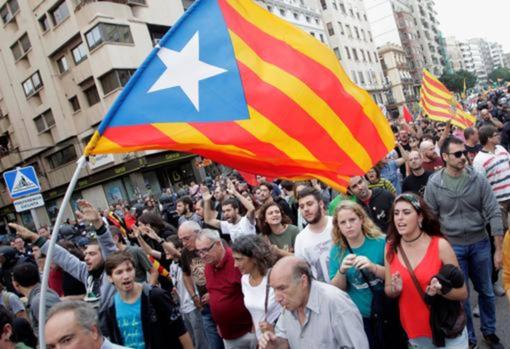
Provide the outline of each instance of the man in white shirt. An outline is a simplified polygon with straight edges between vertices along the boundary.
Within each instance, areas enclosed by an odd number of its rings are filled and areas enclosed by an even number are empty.
[[[206,187],[202,185],[202,195],[204,202],[204,217],[205,223],[213,227],[221,230],[222,234],[229,235],[232,241],[234,241],[241,236],[248,235],[252,235],[256,234],[255,223],[255,208],[252,202],[247,199],[238,192],[232,182],[228,181],[228,185],[227,192],[234,197],[224,200],[222,203],[222,216],[224,220],[217,220],[217,212],[211,208],[211,200],[212,196]],[[239,213],[239,201],[247,211],[245,216],[241,216]]]
[[[321,193],[315,188],[308,187],[298,192],[298,201],[300,213],[309,224],[297,235],[294,248],[296,256],[301,258],[308,262],[311,267],[314,277],[319,281],[330,283],[328,270],[329,262],[329,253],[331,246],[332,218],[326,215],[324,204]]]

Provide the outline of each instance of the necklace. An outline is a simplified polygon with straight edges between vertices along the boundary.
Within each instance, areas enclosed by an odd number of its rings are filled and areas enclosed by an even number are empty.
[[[411,243],[416,241],[423,235],[423,231],[421,231],[419,235],[415,238],[410,240],[405,240],[403,237],[402,240],[407,243]]]

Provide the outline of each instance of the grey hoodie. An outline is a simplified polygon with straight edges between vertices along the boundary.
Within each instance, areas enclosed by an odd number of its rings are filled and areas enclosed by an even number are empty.
[[[495,196],[490,185],[486,179],[471,168],[467,166],[466,170],[469,178],[462,192],[456,193],[448,189],[443,182],[443,174],[446,169],[442,169],[437,171],[431,176],[425,189],[424,198],[426,202],[432,210],[439,218],[442,231],[451,243],[461,245],[469,245],[483,240],[487,238],[487,233],[485,228],[488,222],[491,228],[491,234],[495,236],[502,236],[504,232],[502,221],[501,211]]]
[[[90,275],[85,262],[81,261],[75,256],[57,244],[54,247],[53,262],[65,271],[81,282],[86,286],[91,282],[92,275]],[[112,283],[110,283],[104,271],[101,276],[101,279],[99,305],[99,309],[98,309],[100,316],[108,307],[112,301],[115,292],[115,288]],[[111,254],[117,250],[112,238],[110,231],[105,227],[105,231],[100,234],[97,234],[97,240],[100,246],[104,261]],[[46,254],[49,247],[49,241],[41,238],[35,242],[40,244],[41,252]]]

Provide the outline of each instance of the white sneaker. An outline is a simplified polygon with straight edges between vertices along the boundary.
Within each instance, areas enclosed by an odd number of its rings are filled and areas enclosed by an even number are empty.
[[[473,307],[472,312],[473,316],[479,318],[480,316],[480,312],[479,305],[477,304]]]
[[[501,297],[505,296],[506,293],[502,286],[498,283],[497,282],[493,284],[494,292],[496,296]]]

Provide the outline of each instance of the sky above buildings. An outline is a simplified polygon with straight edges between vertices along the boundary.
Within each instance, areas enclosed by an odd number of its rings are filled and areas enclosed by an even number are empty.
[[[508,16],[510,12],[510,1],[506,0],[435,0],[436,7],[440,24],[440,28],[445,36],[455,36],[457,39],[462,40],[479,37],[498,42],[502,45],[505,53],[510,52],[510,36],[507,29]]]

